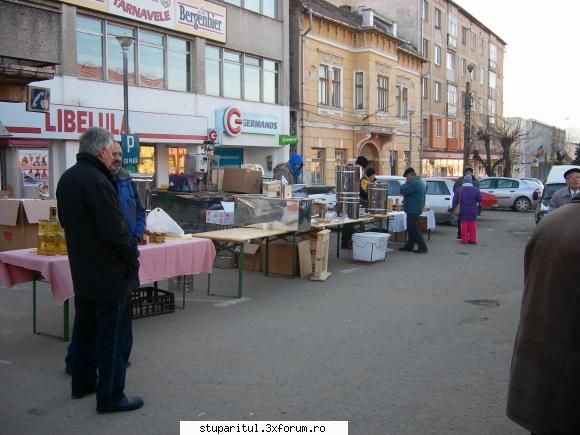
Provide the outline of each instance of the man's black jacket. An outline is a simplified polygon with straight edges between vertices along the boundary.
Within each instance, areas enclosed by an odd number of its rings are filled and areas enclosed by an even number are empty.
[[[98,159],[90,154],[78,153],[76,164],[64,172],[58,183],[56,194],[57,198],[59,219],[65,231],[70,265],[75,294],[86,300],[102,302],[114,301],[126,296],[131,287],[137,279],[139,266],[137,245],[135,239],[131,234],[125,217],[120,207],[115,181],[107,167]]]

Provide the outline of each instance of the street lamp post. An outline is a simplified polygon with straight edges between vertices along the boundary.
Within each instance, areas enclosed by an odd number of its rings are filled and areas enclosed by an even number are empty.
[[[414,110],[409,108],[408,112],[409,122],[409,166],[412,166],[412,115],[414,114]]]
[[[128,93],[128,51],[130,47],[134,41],[134,37],[130,36],[117,36],[116,38],[120,45],[123,53],[123,82],[124,104],[124,134],[130,134],[129,125],[129,116]]]
[[[468,76],[469,78],[466,83],[466,88],[464,106],[465,111],[464,134],[463,164],[463,171],[468,166],[469,162],[470,143],[471,123],[471,87],[470,82],[471,74],[474,68],[474,65],[470,63],[467,67],[469,75]]]

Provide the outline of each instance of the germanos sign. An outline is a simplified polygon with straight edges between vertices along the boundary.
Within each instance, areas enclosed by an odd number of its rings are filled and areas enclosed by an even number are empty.
[[[63,2],[77,5],[83,7],[100,11],[146,23],[226,43],[226,7],[202,0],[60,0]]]

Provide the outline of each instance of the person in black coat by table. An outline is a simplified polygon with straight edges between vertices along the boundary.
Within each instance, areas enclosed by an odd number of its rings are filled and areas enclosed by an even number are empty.
[[[58,183],[56,195],[60,222],[64,228],[74,289],[75,314],[72,339],[76,350],[72,368],[72,398],[80,398],[97,391],[97,412],[104,413],[135,410],[144,405],[140,397],[128,397],[124,395],[126,365],[121,351],[127,347],[122,341],[128,339],[131,320],[131,309],[128,303],[128,294],[138,282],[139,256],[136,239],[132,235],[120,206],[115,180],[109,169],[113,159],[113,136],[105,129],[94,127],[89,129],[81,136],[77,163],[64,172]]]

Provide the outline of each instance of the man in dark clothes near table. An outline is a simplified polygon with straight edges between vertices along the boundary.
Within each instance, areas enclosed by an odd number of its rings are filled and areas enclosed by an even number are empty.
[[[401,186],[401,193],[404,197],[403,202],[404,210],[406,214],[407,228],[408,238],[406,244],[398,250],[419,253],[428,253],[427,247],[419,227],[419,216],[422,214],[425,203],[425,198],[426,192],[425,185],[413,168],[410,167],[405,170],[403,175],[406,179],[406,183]],[[413,250],[415,244],[417,244],[417,249]]]
[[[113,136],[105,129],[94,127],[89,129],[81,136],[77,164],[65,171],[59,181],[56,194],[60,221],[65,231],[70,265],[75,294],[75,315],[72,340],[75,351],[72,367],[72,397],[78,399],[97,391],[97,412],[104,413],[135,410],[143,406],[143,400],[138,397],[128,397],[124,395],[126,365],[122,353],[128,346],[122,342],[130,336],[131,315],[128,294],[138,280],[139,266],[137,244],[129,229],[126,219],[120,207],[115,180],[109,169],[113,160]]]

